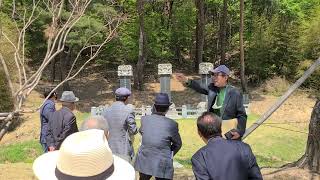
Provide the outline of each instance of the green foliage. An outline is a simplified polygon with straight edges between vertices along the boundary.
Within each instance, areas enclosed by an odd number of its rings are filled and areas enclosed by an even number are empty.
[[[9,93],[8,87],[5,76],[4,72],[0,69],[0,103],[0,112],[8,112],[13,109],[13,101],[10,92]]]
[[[299,66],[305,60],[314,60],[320,55],[319,34],[320,0],[254,0],[245,2],[245,27],[244,31],[246,72],[249,77],[249,83],[259,83],[274,76],[282,76],[294,82],[304,69]],[[144,23],[146,38],[146,67],[147,71],[155,68],[158,63],[171,62],[175,67],[188,69],[193,62],[195,54],[195,36],[197,9],[193,0],[176,0],[172,3],[171,15],[166,14],[164,1],[146,1],[144,7]],[[93,2],[68,36],[67,46],[72,47],[72,55],[75,55],[94,33],[99,32],[87,43],[97,44],[102,41],[107,33],[107,28],[104,26],[108,19],[121,14],[125,17],[117,31],[116,35],[102,50],[96,62],[111,70],[120,64],[136,64],[138,59],[139,21],[137,11],[137,0],[124,0],[118,1],[111,5],[107,2],[99,0]],[[220,48],[219,41],[220,18],[222,11],[223,2],[216,0],[205,0],[205,41],[203,61],[217,63],[219,59]],[[226,62],[236,73],[240,71],[239,54],[239,28],[240,24],[239,11],[239,1],[230,0],[228,4],[227,33],[227,44],[226,51],[231,58]],[[27,55],[31,58],[33,63],[39,63],[46,50],[46,41],[45,32],[51,21],[48,12],[44,11],[27,32]],[[8,17],[12,16],[12,3],[8,0],[3,0],[2,13]],[[18,3],[16,17],[19,28],[21,24],[21,13],[26,4],[28,8],[33,3]],[[69,13],[67,5],[62,14],[61,22],[65,21]],[[89,49],[81,54],[80,61],[86,58],[90,53]],[[37,13],[44,9],[41,5]],[[307,82],[305,86],[311,86]],[[32,2],[27,0],[25,2]]]
[[[2,63],[0,63],[0,103],[0,112],[8,112],[13,109],[13,101],[6,77],[2,66]],[[8,71],[12,74],[11,79],[14,80],[18,77],[16,77],[15,63],[14,61],[12,45],[0,34],[0,52],[2,55],[7,65]],[[16,34],[14,24],[11,22],[9,17],[5,14],[1,12],[0,13],[0,27],[3,32],[5,32],[8,37],[13,39],[14,41]]]
[[[303,84],[304,87],[308,87],[317,90],[318,93],[316,93],[318,97],[320,90],[320,85],[319,87],[320,81],[320,69],[318,68]],[[295,78],[300,78],[309,67],[313,64],[314,60],[304,60],[306,61],[302,61],[299,66],[298,69],[297,77]]]
[[[39,142],[32,140],[34,141],[30,141],[19,143],[13,144],[5,146],[2,146],[0,150],[0,163],[12,163],[21,162],[32,163],[36,157],[37,157],[43,153],[41,146]]]

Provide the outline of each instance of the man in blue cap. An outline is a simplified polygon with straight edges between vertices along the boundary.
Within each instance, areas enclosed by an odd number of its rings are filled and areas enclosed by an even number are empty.
[[[131,91],[128,89],[123,87],[119,87],[115,92],[115,97],[116,101],[108,108],[103,113],[104,118],[108,121],[109,127],[109,140],[108,138],[109,145],[113,153],[126,160],[130,163],[134,155],[133,144],[133,140],[130,138],[138,132],[137,126],[135,120],[135,115],[133,109],[127,105],[129,96],[131,95]]]
[[[184,82],[187,87],[189,87],[202,94],[208,95],[208,104],[207,111],[212,112],[219,116],[224,120],[228,120],[236,118],[237,120],[237,127],[229,132],[230,136],[227,136],[231,139],[241,139],[241,138],[245,132],[246,126],[247,117],[245,109],[243,105],[243,101],[242,94],[234,87],[228,84],[228,80],[230,73],[229,68],[224,65],[221,65],[209,71],[212,77],[212,83],[209,84],[208,87],[202,87],[200,84],[193,80],[189,80],[181,74],[177,74],[177,79]]]

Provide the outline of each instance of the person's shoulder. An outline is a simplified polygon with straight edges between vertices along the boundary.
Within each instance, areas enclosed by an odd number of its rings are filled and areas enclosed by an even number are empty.
[[[246,149],[251,151],[251,146],[248,144],[242,141],[238,141],[238,143]]]
[[[215,83],[210,83],[208,86],[208,88],[209,90],[217,92],[217,91],[220,89],[213,84]]]
[[[204,151],[205,153],[208,147],[207,145],[206,145],[202,147],[197,151],[193,154],[191,159],[193,160],[196,159],[197,160],[202,159],[203,156],[204,158]]]
[[[240,147],[240,149],[241,149],[246,152],[249,153],[251,152],[251,146],[248,144],[242,141],[236,140],[227,140],[228,142],[235,146]]]
[[[167,120],[167,121],[173,125],[178,126],[178,123],[173,119],[169,118],[165,116],[162,117]]]
[[[228,85],[229,93],[236,94],[237,95],[241,95],[241,94],[240,90],[236,87],[231,85]]]
[[[56,112],[61,113],[66,117],[68,118],[72,118],[75,117],[75,116],[72,111],[68,108],[66,107],[61,108],[58,112],[57,110]]]
[[[46,108],[52,106],[56,105],[55,104],[54,102],[48,99],[43,103],[42,108]]]

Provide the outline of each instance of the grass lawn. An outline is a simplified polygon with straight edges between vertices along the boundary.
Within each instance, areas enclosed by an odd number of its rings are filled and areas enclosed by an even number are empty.
[[[264,125],[260,127],[245,140],[246,143],[250,144],[257,158],[258,163],[260,167],[277,167],[289,162],[297,160],[304,152],[307,138],[307,134],[290,131],[283,129],[290,129],[307,132],[307,124],[300,127],[296,127],[290,123],[289,125],[283,124],[275,124],[278,128],[271,127]],[[175,157],[175,160],[182,164],[187,168],[191,168],[190,157],[201,147],[205,145],[197,133],[195,119],[178,119],[180,133],[182,138],[183,144],[182,148]],[[9,162],[32,162],[36,157],[42,153],[40,145],[36,140],[5,146],[0,148],[0,163]],[[76,113],[79,126],[83,120],[88,116],[88,113]],[[259,117],[255,115],[250,115],[247,126],[248,127]],[[136,151],[141,137],[137,136],[134,145]],[[272,122],[273,123],[277,121],[273,120],[269,120],[268,123]],[[139,127],[141,121],[137,121]]]

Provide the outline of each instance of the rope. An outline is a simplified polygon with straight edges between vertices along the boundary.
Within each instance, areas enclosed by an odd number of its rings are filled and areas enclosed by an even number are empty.
[[[289,131],[301,133],[305,134],[309,134],[310,133],[306,132],[295,130],[290,129],[276,126],[264,124],[263,125],[270,127],[281,129]]]

